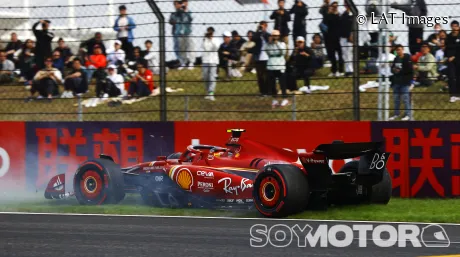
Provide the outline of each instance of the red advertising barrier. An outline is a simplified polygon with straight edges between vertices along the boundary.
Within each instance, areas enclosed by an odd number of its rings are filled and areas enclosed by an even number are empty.
[[[251,121],[235,122],[227,122],[175,122],[175,151],[182,151],[189,145],[194,143],[223,145],[230,135],[225,130],[232,128],[243,128],[247,130],[244,136],[256,141],[300,152],[305,151],[311,151],[319,145],[326,143],[330,143],[334,140],[342,140],[345,142],[352,142],[369,141],[371,137],[370,132],[370,122],[312,122],[306,121],[290,122],[286,121],[280,122]],[[345,161],[339,160],[330,163],[334,171],[338,171]]]
[[[25,155],[26,147],[25,124],[24,122],[2,122],[0,125],[0,186],[2,189],[15,188],[21,188],[25,186]]]
[[[373,122],[371,130],[373,140],[380,140],[385,139],[386,143],[386,151],[393,153],[389,159],[388,164],[389,170],[393,178],[393,194],[402,197],[451,197],[460,196],[460,122]]]
[[[97,156],[101,152],[110,154],[123,165],[129,165],[142,160],[154,159],[158,155],[166,155],[176,151],[183,151],[189,144],[208,144],[223,145],[230,135],[225,131],[230,128],[246,128],[244,136],[254,140],[299,152],[310,151],[321,144],[339,140],[346,142],[378,141],[385,140],[386,150],[392,153],[388,162],[388,167],[393,179],[393,195],[403,197],[451,197],[460,196],[460,122],[311,122],[307,121],[293,122],[246,121],[236,122],[226,122],[221,122],[82,122],[0,122],[0,188],[21,188],[34,190],[43,186],[52,175],[65,172],[71,174],[81,160]],[[331,167],[336,173],[344,163],[351,160],[329,162]]]

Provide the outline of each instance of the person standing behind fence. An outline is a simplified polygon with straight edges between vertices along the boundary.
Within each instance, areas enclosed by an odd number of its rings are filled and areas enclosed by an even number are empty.
[[[193,60],[194,55],[193,50],[193,38],[190,36],[192,32],[192,26],[191,24],[193,20],[191,13],[188,9],[188,1],[180,1],[177,3],[181,6],[176,10],[176,12],[171,14],[170,22],[174,27],[173,37],[177,38],[177,43],[179,55],[179,60],[181,65],[177,70],[181,70],[188,65],[188,69],[191,70],[194,68]]]
[[[274,11],[273,12],[270,17],[270,19],[275,20],[274,29],[274,30],[278,30],[280,33],[280,41],[284,42],[287,48],[289,44],[289,38],[288,38],[290,31],[288,24],[291,20],[290,14],[289,11],[284,8],[285,4],[285,0],[278,0],[278,3],[279,9]],[[286,52],[285,56],[286,60],[289,56],[289,52],[286,48]]]
[[[269,58],[267,64],[267,85],[268,83],[273,97],[272,104],[272,108],[276,108],[280,105],[277,99],[277,95],[276,80],[278,79],[280,84],[283,100],[280,106],[287,106],[289,103],[287,96],[286,89],[287,91],[285,68],[286,70],[286,60],[285,58],[286,46],[284,42],[280,41],[280,32],[277,30],[273,30],[268,44],[266,45],[265,50]]]
[[[203,79],[205,86],[205,88],[207,95],[204,99],[215,101],[214,95],[216,86],[216,79],[215,75],[217,70],[217,66],[219,63],[219,58],[218,51],[220,46],[219,41],[212,35],[215,31],[213,27],[209,27],[206,34],[203,40],[203,49],[204,51],[202,57],[202,69]]]
[[[448,84],[450,96],[450,102],[455,102],[460,100],[460,32],[459,21],[455,20],[451,22],[451,27],[452,31],[447,37],[445,44],[446,46],[445,54],[445,58],[447,58],[448,72]]]
[[[397,55],[396,56],[391,67],[393,75],[392,80],[392,85],[394,101],[394,115],[389,118],[389,120],[393,120],[397,119],[400,115],[400,102],[401,97],[405,106],[405,110],[404,117],[400,120],[407,121],[411,119],[411,112],[410,89],[411,83],[414,74],[413,67],[410,55],[404,52],[404,47],[401,45],[397,45],[396,48]]]
[[[369,48],[367,52],[371,58],[378,58],[379,56],[379,46],[378,48],[379,40],[379,24],[376,22],[368,22],[365,26],[370,38],[369,41]],[[375,17],[379,17],[382,15],[382,11],[381,0],[367,0],[366,2],[365,9],[368,20],[372,19],[372,12],[374,16]],[[358,42],[358,40],[355,41]]]
[[[322,5],[319,10],[319,12],[322,16],[323,18],[319,26],[319,27],[324,39],[326,39],[328,30],[326,23],[326,17],[328,13],[330,2],[330,0],[324,0],[323,4]]]
[[[121,5],[119,8],[120,16],[115,20],[114,30],[118,32],[117,35],[117,39],[121,41],[122,45],[122,48],[126,54],[129,60],[131,59],[133,54],[133,46],[134,36],[133,31],[136,27],[136,25],[133,18],[129,17],[127,14],[127,9],[125,5]]]
[[[333,76],[338,77],[343,76],[344,64],[342,53],[342,49],[340,43],[340,37],[341,21],[338,10],[338,2],[333,2],[329,7],[329,9],[324,21],[327,26],[328,30],[326,34],[325,41],[328,58],[332,65],[330,77]],[[336,52],[339,59],[337,65]]]
[[[35,60],[37,65],[39,69],[41,69],[45,67],[45,56],[51,56],[52,52],[52,48],[51,44],[54,37],[54,34],[51,32],[49,32],[49,27],[51,22],[48,20],[40,20],[33,25],[33,32],[36,38],[36,51]],[[37,28],[39,24],[42,24],[42,29],[41,31],[37,29]]]
[[[159,59],[156,52],[152,49],[153,43],[151,40],[146,40],[144,44],[145,44],[145,46],[146,50],[144,51],[143,58],[147,61],[149,70],[151,70],[153,74],[158,75],[160,74]]]
[[[256,31],[253,36],[253,40],[255,44],[253,51],[253,57],[255,62],[255,66],[257,75],[257,81],[261,97],[265,97],[269,94],[269,90],[266,79],[267,70],[267,66],[268,56],[264,49],[269,39],[270,35],[267,31],[267,21],[261,21]]]
[[[309,13],[308,10],[308,6],[301,0],[295,0],[295,4],[292,7],[289,12],[289,14],[294,14],[293,36],[293,41],[295,45],[295,43],[297,38],[300,37],[306,38],[307,31],[306,30],[306,17]]]
[[[173,3],[176,11],[170,15],[169,24],[172,25],[172,30],[171,34],[173,35],[173,44],[174,52],[176,56],[177,60],[179,60],[180,62],[181,56],[179,50],[179,37],[176,33],[176,29],[178,17],[177,17],[176,13],[179,12],[182,7],[182,3],[179,1],[174,1]]]
[[[423,40],[424,26],[426,25],[422,22],[417,22],[414,18],[411,22],[407,22],[407,26],[409,27],[408,37],[409,47],[411,55],[415,55],[416,53],[420,51],[421,44]],[[410,0],[410,5],[406,4],[407,3],[402,4],[392,3],[391,6],[392,8],[401,10],[408,16],[417,16],[419,21],[421,17],[427,16],[428,12],[427,7],[425,0]]]
[[[341,16],[340,25],[341,25],[340,30],[340,45],[342,49],[342,54],[345,65],[345,76],[351,76],[353,73],[353,36],[352,32],[353,20],[353,15],[350,8],[346,2],[344,4],[346,9]]]

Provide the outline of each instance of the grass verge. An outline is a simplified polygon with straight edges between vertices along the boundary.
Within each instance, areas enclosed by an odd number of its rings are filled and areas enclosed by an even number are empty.
[[[407,199],[393,198],[388,205],[369,205],[347,206],[332,206],[326,211],[308,211],[288,217],[292,218],[311,219],[344,220],[383,221],[420,222],[445,223],[460,223],[460,214],[457,210],[460,203],[460,199]],[[139,198],[133,195],[129,195],[120,205],[88,206],[79,205],[75,199],[71,199],[56,201],[49,201],[45,200],[17,203],[11,202],[0,205],[0,211],[5,212],[27,212],[50,213],[74,213],[97,214],[152,215],[194,216],[229,217],[261,217],[256,211],[232,211],[226,210],[184,209],[154,208],[142,205]]]

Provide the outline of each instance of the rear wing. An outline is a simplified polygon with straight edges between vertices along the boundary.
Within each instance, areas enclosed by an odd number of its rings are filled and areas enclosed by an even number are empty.
[[[383,146],[385,142],[367,142],[349,143],[345,143],[341,142],[337,142],[330,144],[322,144],[317,147],[313,152],[319,154],[321,154],[332,160],[337,160],[354,158],[358,157],[374,152],[379,152]]]
[[[323,144],[318,146],[313,152],[315,153],[324,155],[329,159],[337,160],[338,159],[346,159],[360,157],[357,174],[356,181],[357,184],[362,184],[371,186],[377,184],[382,180],[386,165],[391,153],[383,151],[384,142],[369,142],[351,143],[335,142],[331,144]]]

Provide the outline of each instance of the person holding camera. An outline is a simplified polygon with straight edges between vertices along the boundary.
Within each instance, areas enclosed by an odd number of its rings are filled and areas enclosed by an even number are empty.
[[[392,79],[392,85],[394,101],[394,115],[389,118],[389,120],[393,120],[397,119],[400,115],[400,102],[402,97],[405,106],[405,110],[404,117],[400,120],[407,121],[411,119],[411,109],[410,92],[410,88],[412,81],[414,73],[413,66],[410,55],[404,52],[404,47],[401,45],[397,45],[396,50],[397,54],[395,59],[393,61],[391,68],[393,74]]]
[[[297,79],[303,79],[306,90],[305,92],[309,94],[311,93],[310,86],[310,78],[314,73],[314,67],[313,63],[314,57],[314,53],[311,48],[307,47],[305,43],[305,38],[299,36],[296,40],[296,46],[288,62],[287,69],[287,88],[291,91],[297,91]]]
[[[331,68],[331,74],[329,74],[330,77],[334,76],[339,77],[344,75],[344,61],[342,55],[342,49],[340,43],[341,24],[341,20],[338,9],[338,2],[332,2],[325,17],[325,21],[324,21],[327,26],[327,32],[325,35],[325,41],[327,54],[328,58],[332,65]],[[339,59],[337,64],[336,53]]]
[[[294,14],[293,36],[293,42],[296,42],[297,37],[301,37],[306,38],[307,31],[306,30],[306,18],[308,14],[309,14],[307,5],[302,1],[304,0],[295,0],[295,4],[292,7],[289,12],[289,14]]]
[[[219,43],[217,39],[213,37],[215,31],[213,27],[208,27],[205,36],[203,40],[203,47],[204,51],[202,55],[202,74],[206,92],[208,93],[205,99],[215,101],[214,94],[216,86],[216,79],[215,75],[217,71],[217,66],[219,63],[219,57],[218,53],[219,47]]]
[[[284,8],[285,4],[285,0],[278,0],[278,6],[279,6],[278,10],[273,11],[273,12],[270,17],[270,19],[275,20],[274,30],[278,30],[280,33],[280,41],[284,42],[286,46],[287,47],[289,43],[289,39],[288,38],[290,31],[288,24],[291,20],[290,13]],[[288,51],[286,51],[286,60],[288,57]]]
[[[176,12],[172,13],[170,17],[169,22],[173,27],[173,35],[175,42],[175,52],[179,55],[179,59],[181,66],[177,69],[181,70],[188,65],[188,69],[191,70],[194,68],[193,38],[191,37],[192,29],[191,24],[193,20],[191,13],[188,9],[188,1],[184,0],[182,1],[174,1]]]
[[[286,44],[280,40],[280,32],[274,29],[268,43],[264,49],[268,56],[267,67],[267,83],[271,91],[273,98],[272,104],[272,108],[275,108],[280,105],[279,101],[276,99],[277,95],[276,80],[278,79],[281,87],[282,95],[282,99],[281,106],[287,106],[289,103],[286,92],[286,76],[285,72],[286,66],[286,61],[285,57],[286,53]]]
[[[268,57],[267,53],[263,50],[269,40],[270,35],[267,31],[267,26],[268,26],[266,21],[261,21],[256,31],[253,36],[253,40],[255,44],[252,50],[253,58],[255,62],[255,65],[257,77],[257,81],[259,89],[260,94],[263,98],[269,94],[269,89],[266,82],[267,66]]]
[[[34,34],[36,38],[36,52],[35,58],[38,68],[41,69],[45,67],[45,56],[52,56],[52,48],[51,44],[54,37],[54,34],[51,32],[49,32],[49,28],[51,21],[47,20],[40,20],[34,24],[32,29]],[[42,30],[38,30],[37,28],[40,23],[42,26]]]

